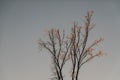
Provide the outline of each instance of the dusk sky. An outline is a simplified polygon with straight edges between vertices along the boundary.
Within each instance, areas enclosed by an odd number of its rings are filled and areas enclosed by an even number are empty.
[[[12,0],[0,0],[0,80],[48,80],[52,77],[51,72],[51,66],[50,57],[46,50],[42,50],[41,52],[38,46],[38,41],[40,37],[42,38],[46,37],[46,35],[45,30],[46,30],[57,27],[58,28],[63,29],[67,31],[72,27],[74,21],[78,22],[79,24],[83,24],[84,22],[84,15],[85,17],[87,11],[92,10],[94,11],[93,21],[96,23],[96,26],[92,31],[90,35],[90,40],[98,39],[98,38],[103,36],[104,40],[99,47],[99,49],[101,49],[108,54],[100,58],[96,58],[83,66],[81,69],[79,78],[81,79],[79,80],[120,80],[120,1],[118,0],[64,0]],[[69,79],[70,74],[66,75],[65,76],[65,80]],[[63,70],[67,70],[67,67],[66,69]]]

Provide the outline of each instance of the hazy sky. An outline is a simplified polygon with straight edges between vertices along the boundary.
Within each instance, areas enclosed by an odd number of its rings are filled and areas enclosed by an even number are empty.
[[[67,1],[61,0],[52,0],[47,1],[41,0],[43,1],[31,0],[0,0],[0,80],[50,80],[51,76],[51,68],[50,60],[49,56],[46,51],[39,52],[41,51],[38,48],[38,39],[41,37],[45,37],[45,32],[44,34],[45,29],[49,29],[53,27],[57,27],[58,28],[67,30],[72,26],[74,21],[76,21],[81,24],[84,22],[84,18],[85,14],[88,10],[94,10],[95,13],[93,17],[94,17],[93,20],[96,24],[96,26],[92,33],[91,33],[90,37],[94,39],[96,38],[103,37],[105,41],[100,46],[101,50],[102,48],[107,54],[108,55],[101,58],[97,58],[94,60],[90,62],[81,68],[80,75],[80,80],[120,80],[120,35],[120,1],[114,0],[99,1],[95,0],[72,0],[74,1],[66,0]]]

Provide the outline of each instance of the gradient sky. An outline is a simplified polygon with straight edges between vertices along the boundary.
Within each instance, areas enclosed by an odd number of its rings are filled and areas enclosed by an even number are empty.
[[[97,38],[102,37],[104,38],[104,42],[100,46],[101,50],[102,48],[107,54],[108,55],[101,58],[97,58],[87,64],[81,68],[80,75],[80,80],[120,80],[120,35],[120,4],[119,6],[120,1],[114,0],[99,1],[95,0],[82,0],[74,1],[55,0],[47,1],[41,0],[43,1],[31,0],[0,0],[0,80],[50,80],[51,76],[51,67],[49,55],[43,50],[41,53],[38,47],[38,39],[41,37],[45,37],[45,32],[44,34],[45,29],[49,29],[55,27],[62,29],[68,30],[73,24],[74,21],[76,21],[80,24],[84,22],[84,18],[85,14],[88,10],[94,10],[95,13],[93,17],[93,21],[97,24],[96,25],[95,29],[91,33],[90,38],[93,39]],[[68,79],[67,77],[66,80]]]

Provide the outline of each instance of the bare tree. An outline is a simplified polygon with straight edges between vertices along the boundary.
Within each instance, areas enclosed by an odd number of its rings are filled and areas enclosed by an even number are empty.
[[[98,56],[104,55],[103,54],[103,52],[101,50],[97,52],[95,52],[95,46],[102,41],[104,40],[101,38],[97,40],[96,40],[91,44],[88,45],[87,42],[90,31],[94,28],[95,24],[91,22],[92,14],[93,16],[93,11],[89,11],[85,17],[85,23],[82,27],[81,25],[79,26],[78,24],[74,23],[73,27],[71,28],[71,32],[66,37],[65,32],[66,31],[60,32],[60,30],[58,29],[54,29],[54,28],[48,31],[48,39],[49,39],[48,41],[42,40],[39,41],[39,45],[44,48],[47,49],[52,56],[53,70],[54,77],[52,79],[62,80],[64,79],[63,74],[63,70],[64,66],[67,61],[71,61],[72,68],[71,71],[71,79],[74,80],[78,80],[79,73],[81,66],[82,66],[89,61]]]
[[[48,31],[48,36],[49,40],[48,41],[44,41],[40,40],[39,45],[48,50],[52,56],[52,62],[54,66],[53,71],[54,77],[52,77],[59,80],[63,80],[63,75],[62,70],[65,64],[65,62],[70,58],[66,57],[68,56],[68,52],[70,48],[71,44],[70,40],[68,41],[69,40],[65,40],[65,35],[64,30],[62,34],[60,34],[59,29],[50,29],[52,30]]]

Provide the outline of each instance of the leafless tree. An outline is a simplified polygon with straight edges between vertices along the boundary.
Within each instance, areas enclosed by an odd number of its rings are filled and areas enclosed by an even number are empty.
[[[53,66],[53,71],[54,77],[51,79],[64,80],[63,74],[63,70],[64,66],[67,61],[70,61],[72,66],[71,73],[71,79],[74,80],[78,80],[79,73],[81,66],[82,66],[89,61],[98,56],[102,56],[103,54],[103,52],[101,50],[97,52],[95,50],[95,46],[102,41],[104,40],[101,38],[97,40],[96,40],[91,44],[88,45],[87,42],[90,31],[94,28],[95,24],[93,22],[92,24],[92,19],[93,11],[89,11],[85,17],[85,22],[83,26],[79,25],[75,23],[74,24],[72,28],[71,27],[71,31],[70,34],[66,35],[65,36],[65,32],[64,29],[61,33],[59,29],[56,29],[54,28],[48,31],[48,41],[42,40],[39,41],[39,46],[43,48],[44,48],[49,51],[49,52],[52,56],[52,63],[54,67]]]
[[[39,45],[43,47],[49,51],[52,56],[52,62],[54,66],[53,68],[54,70],[53,69],[54,78],[59,80],[63,80],[63,77],[62,70],[65,64],[65,62],[70,58],[67,57],[69,49],[70,49],[71,43],[70,41],[66,40],[65,39],[65,35],[64,30],[62,34],[61,35],[59,29],[50,29],[52,30],[48,31],[48,36],[49,40],[44,42],[45,41],[40,40]]]

